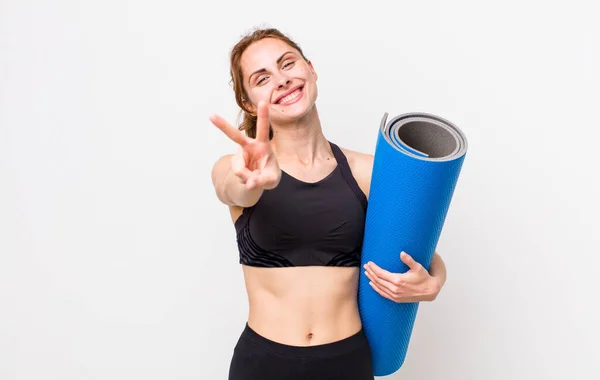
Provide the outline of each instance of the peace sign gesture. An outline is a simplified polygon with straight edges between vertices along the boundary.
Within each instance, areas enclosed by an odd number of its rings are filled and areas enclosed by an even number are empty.
[[[258,189],[274,189],[278,184],[281,177],[281,172],[275,155],[271,147],[269,140],[269,112],[267,103],[261,101],[258,105],[257,110],[257,125],[256,138],[251,138],[241,133],[239,130],[232,126],[220,116],[214,114],[209,117],[210,121],[228,136],[232,140],[238,144],[239,148],[235,154],[231,156],[231,167],[233,172],[242,182],[245,186],[247,190]]]

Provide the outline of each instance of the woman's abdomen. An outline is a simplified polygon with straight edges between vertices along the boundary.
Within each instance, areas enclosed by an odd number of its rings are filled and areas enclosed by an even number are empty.
[[[355,267],[334,267],[312,266],[284,268],[260,268],[244,266],[244,274],[249,301],[249,310],[248,325],[259,334],[272,341],[295,346],[309,346],[329,343],[343,339],[358,332],[361,326],[357,303],[357,290],[359,269]]]

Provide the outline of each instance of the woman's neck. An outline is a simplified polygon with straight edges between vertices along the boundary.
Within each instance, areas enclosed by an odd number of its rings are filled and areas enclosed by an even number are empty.
[[[328,141],[323,134],[316,106],[315,105],[307,115],[291,124],[281,125],[272,125],[274,136],[270,142],[279,162],[289,162],[298,163],[304,166],[310,166],[317,160],[326,159],[331,157],[331,151]]]

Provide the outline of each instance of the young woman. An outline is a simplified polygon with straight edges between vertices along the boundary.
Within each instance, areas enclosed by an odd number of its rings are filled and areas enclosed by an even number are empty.
[[[237,241],[249,302],[249,318],[233,353],[229,373],[229,380],[311,379],[348,380],[373,379],[371,352],[362,328],[357,302],[358,275],[367,275],[375,292],[396,302],[433,301],[445,283],[446,269],[441,257],[435,253],[429,272],[406,253],[399,253],[399,257],[411,270],[402,274],[389,272],[370,262],[360,269],[360,257],[373,160],[373,156],[338,147],[324,136],[315,103],[317,98],[317,73],[298,45],[276,29],[261,29],[247,35],[237,43],[230,54],[231,76],[237,103],[244,112],[244,121],[236,129],[219,116],[211,115],[209,120],[240,146],[237,152],[218,159],[213,168],[212,179],[218,199],[228,206],[237,234]]]

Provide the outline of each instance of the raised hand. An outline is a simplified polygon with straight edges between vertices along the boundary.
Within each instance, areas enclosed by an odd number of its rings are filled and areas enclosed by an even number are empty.
[[[234,173],[245,185],[247,190],[251,190],[256,188],[268,190],[276,187],[280,181],[281,173],[276,157],[271,147],[269,140],[269,114],[268,105],[264,102],[259,102],[257,109],[257,125],[256,138],[250,138],[231,125],[221,117],[213,114],[209,118],[213,124],[223,131],[228,137],[239,145],[237,152],[231,156],[231,166]]]

